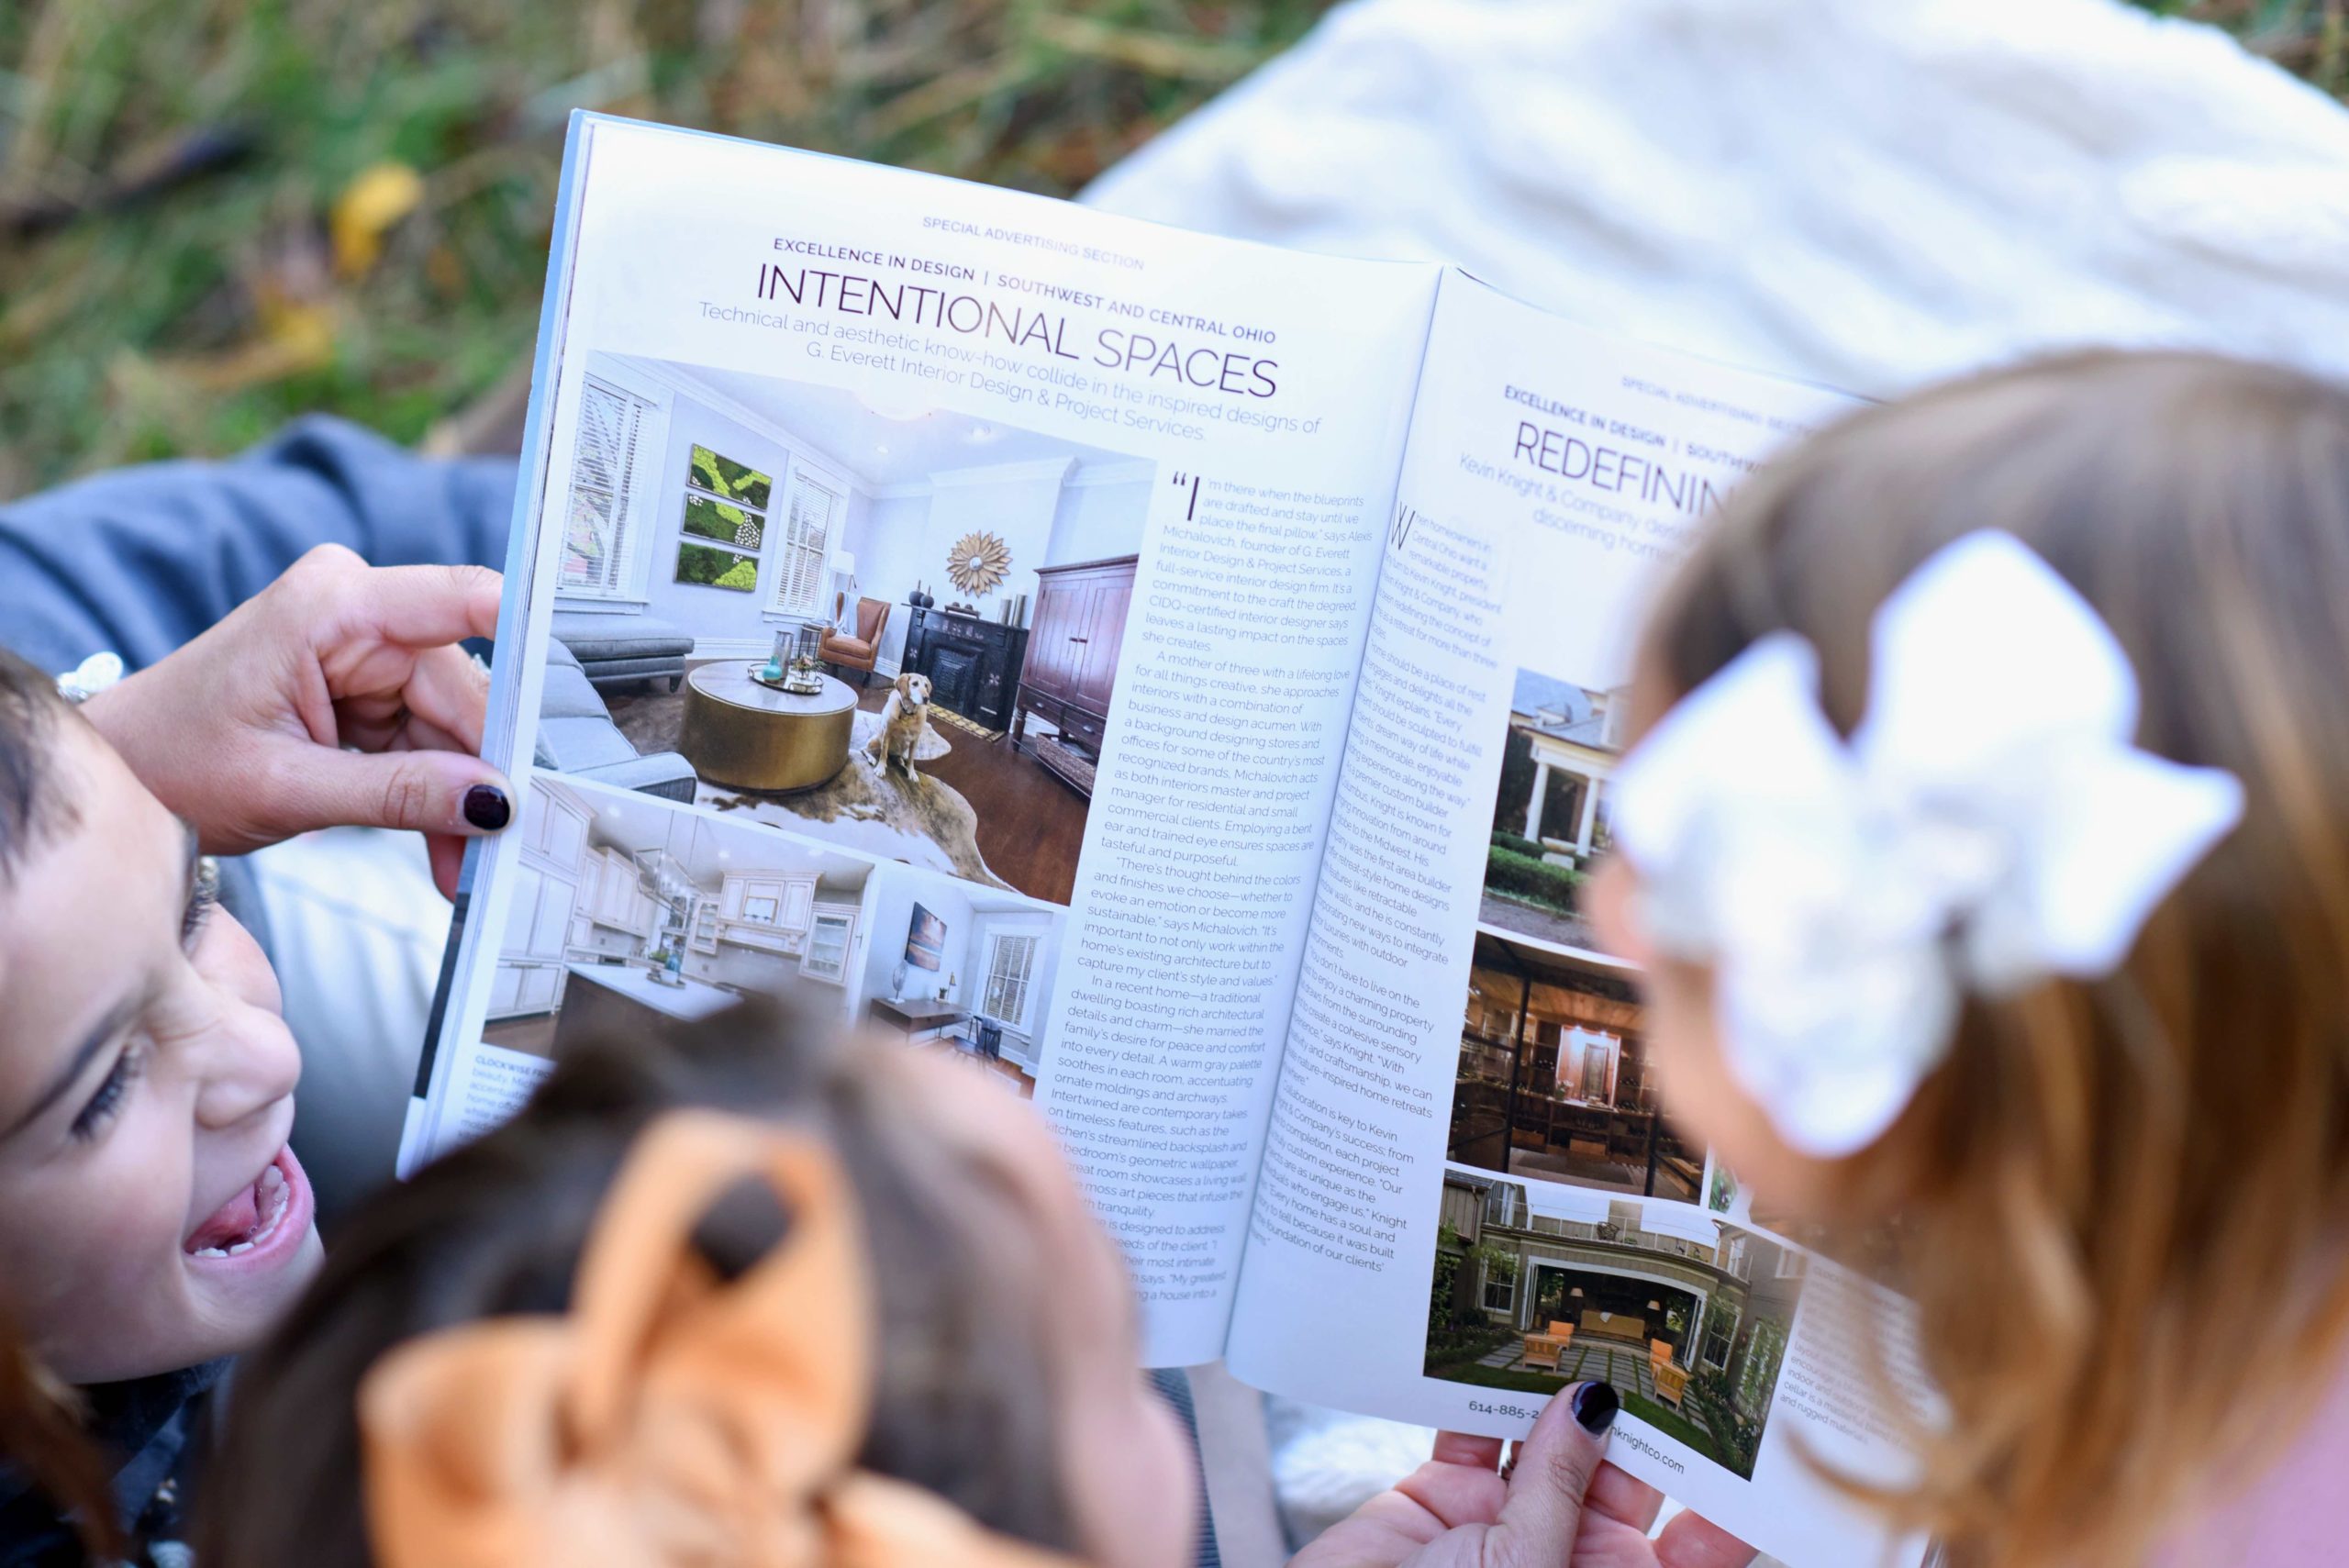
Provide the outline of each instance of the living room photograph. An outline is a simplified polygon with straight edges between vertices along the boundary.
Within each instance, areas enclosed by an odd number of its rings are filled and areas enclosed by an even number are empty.
[[[640,1029],[661,1019],[695,1020],[744,995],[793,990],[818,997],[848,1019],[863,980],[884,868],[759,826],[718,819],[644,793],[540,773],[532,775],[518,828],[523,840],[482,1038],[487,1044],[541,1057],[557,1058],[567,1042],[598,1031]]]
[[[537,762],[540,765],[810,834],[844,849],[1064,905],[1074,883],[1156,473],[1152,462],[941,407],[752,373],[596,352],[588,356],[572,444],[559,445],[546,526],[563,530]]]
[[[1423,1373],[1447,1382],[1546,1394],[1587,1379],[1615,1387],[1627,1412],[1743,1478],[1750,1480],[1789,1340],[1809,1259],[1800,1251],[1683,1207],[1453,1169],[1444,1174]]]
[[[863,1021],[875,1035],[902,1039],[917,1049],[937,1052],[1003,1089],[1031,1099],[1049,1040],[1049,1007],[1067,918],[1063,907],[909,867],[885,866],[871,906],[869,943],[857,985]]]
[[[1520,667],[1515,673],[1499,782],[1497,791],[1479,920],[1482,924],[1557,945],[1586,949],[1595,946],[1580,910],[1577,892],[1594,860],[1609,844],[1602,796],[1621,753],[1622,693],[1586,688],[1558,677]]]
[[[1611,1192],[1697,1203],[1704,1190],[1705,1150],[1679,1132],[1662,1112],[1631,968],[1591,952],[1543,947],[1480,930],[1475,940],[1447,1143],[1448,1159],[1506,1174],[1525,1174]]]

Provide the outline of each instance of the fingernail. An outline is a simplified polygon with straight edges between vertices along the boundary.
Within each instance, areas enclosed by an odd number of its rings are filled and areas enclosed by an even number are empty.
[[[1579,1424],[1593,1436],[1603,1435],[1611,1426],[1620,1409],[1620,1398],[1611,1385],[1604,1382],[1590,1382],[1579,1388],[1572,1396],[1572,1409]]]
[[[507,793],[494,785],[477,784],[468,789],[463,798],[462,810],[465,819],[475,828],[492,832],[503,829],[510,821],[511,808]]]

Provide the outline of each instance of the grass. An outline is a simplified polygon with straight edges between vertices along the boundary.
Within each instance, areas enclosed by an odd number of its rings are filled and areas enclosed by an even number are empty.
[[[2349,0],[2131,0],[2135,5],[2158,15],[2212,24],[2231,32],[2249,50],[2298,73],[2336,98],[2349,99]]]
[[[0,499],[126,460],[235,450],[306,409],[329,409],[411,441],[516,372],[533,339],[564,113],[576,105],[1063,195],[1302,35],[1330,0],[0,0]],[[2212,21],[2335,94],[2349,93],[2344,0],[2141,0],[2152,10]]]
[[[236,450],[302,411],[325,408],[410,441],[517,371],[533,341],[565,114],[575,106],[630,114],[1063,195],[1303,34],[1329,0],[0,0],[0,498],[128,460]]]

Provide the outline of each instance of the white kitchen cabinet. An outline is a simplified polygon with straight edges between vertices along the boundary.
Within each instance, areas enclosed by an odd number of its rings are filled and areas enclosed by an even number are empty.
[[[721,906],[718,899],[704,897],[696,901],[694,909],[691,946],[695,952],[714,956],[718,951],[718,934]]]
[[[587,849],[585,840],[590,818],[587,807],[567,790],[541,780],[532,783],[533,798],[525,812],[524,863],[535,862],[542,868],[577,882]]]
[[[857,906],[816,905],[812,907],[807,944],[801,957],[800,969],[805,975],[836,984],[844,983],[852,949],[858,914]]]
[[[718,940],[792,953],[804,952],[813,912],[817,877],[813,873],[802,874],[729,874],[725,878],[717,937]]]
[[[596,924],[646,938],[651,935],[657,919],[657,903],[640,891],[637,866],[626,853],[616,850],[603,849],[592,851],[593,889],[584,899]]]
[[[521,965],[501,962],[495,968],[488,1007],[488,1017],[495,1018],[512,1015],[519,1011]]]
[[[562,966],[533,965],[521,970],[518,1011],[524,1013],[540,1013],[552,1011],[557,1005],[566,972]]]
[[[559,1004],[577,891],[573,883],[525,862],[518,864],[488,1012],[491,1018],[550,1011]]]

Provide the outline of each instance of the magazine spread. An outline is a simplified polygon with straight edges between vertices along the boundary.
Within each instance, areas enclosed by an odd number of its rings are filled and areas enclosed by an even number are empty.
[[[1659,1112],[1631,974],[1587,940],[1575,891],[1604,839],[1631,628],[1645,590],[1748,468],[1849,400],[1572,328],[1447,268],[1300,255],[1118,218],[1038,197],[584,114],[566,151],[484,751],[526,787],[520,824],[471,856],[401,1154],[404,1172],[509,1115],[573,1037],[716,1011],[740,994],[790,986],[1044,1110],[1130,1256],[1152,1365],[1217,1360],[1264,1389],[1451,1429],[1519,1437],[1549,1391],[1596,1376],[1623,1395],[1616,1461],[1798,1567],[1916,1560],[1856,1520],[1800,1455],[1880,1475],[1898,1451],[1871,1390],[1919,1382],[1852,1349],[1901,1306],[1804,1250]]]

